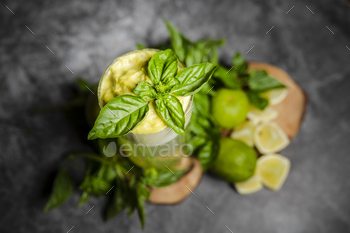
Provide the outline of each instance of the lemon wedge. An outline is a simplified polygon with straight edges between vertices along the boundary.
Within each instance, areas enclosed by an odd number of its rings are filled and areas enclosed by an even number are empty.
[[[273,122],[267,122],[265,123],[261,123],[257,125],[254,131],[254,143],[260,153],[265,154],[270,153],[274,153],[280,151],[290,144],[290,142],[287,136],[284,132],[280,127],[279,125]]]
[[[253,147],[254,145],[253,133],[256,125],[254,122],[250,121],[245,121],[244,123],[234,128],[234,130],[231,134],[231,138],[239,140],[243,142],[248,145],[248,146]]]
[[[256,173],[257,176],[267,188],[277,191],[281,188],[285,181],[288,175],[290,168],[290,163],[289,159],[281,155],[277,154],[267,154],[269,155],[264,155],[259,158],[257,162]]]
[[[238,182],[234,183],[234,185],[238,193],[242,195],[245,195],[254,193],[262,189],[263,187],[261,180],[255,175],[252,176],[252,177],[247,180],[242,182]]]
[[[269,100],[269,105],[275,105],[283,101],[286,97],[288,93],[288,89],[286,88],[279,88],[277,89],[273,89],[260,94],[260,96],[265,98]]]
[[[270,107],[267,107],[263,110],[261,110],[255,107],[251,107],[250,110],[247,115],[247,118],[252,121],[256,124],[260,122],[265,122],[270,121],[274,119],[278,116],[278,111]]]

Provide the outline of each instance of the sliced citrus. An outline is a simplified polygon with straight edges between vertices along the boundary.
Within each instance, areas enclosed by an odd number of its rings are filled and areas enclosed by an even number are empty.
[[[234,185],[238,193],[242,195],[245,195],[254,193],[262,189],[263,187],[261,180],[255,175],[252,176],[252,177],[247,180],[242,182],[238,182],[234,183]]]
[[[261,97],[264,97],[268,99],[269,101],[269,105],[275,105],[283,101],[286,97],[288,93],[288,89],[286,88],[277,88],[279,89],[274,89],[267,91],[263,93],[261,93]]]
[[[251,107],[250,110],[247,115],[247,118],[254,122],[254,123],[265,122],[275,119],[278,115],[278,111],[270,107],[267,107],[263,110],[261,110],[255,107]]]
[[[249,121],[245,121],[244,123],[234,128],[234,130],[231,135],[231,138],[239,140],[243,142],[249,146],[253,148],[254,144],[253,134],[256,124],[253,123],[255,122]]]
[[[267,122],[265,123],[261,123],[257,126],[256,127],[254,131],[254,142],[256,146],[260,153],[265,154],[270,153],[274,153],[280,151],[290,144],[290,142],[287,136],[284,132],[280,127],[279,125],[273,122]]]
[[[289,159],[281,155],[277,154],[267,154],[269,155],[264,155],[259,158],[257,162],[256,174],[258,177],[266,187],[271,189],[277,191],[281,188],[285,181],[288,175],[290,168],[290,163]]]

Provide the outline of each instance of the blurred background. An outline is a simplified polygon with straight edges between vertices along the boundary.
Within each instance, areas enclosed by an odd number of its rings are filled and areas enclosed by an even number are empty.
[[[235,232],[350,232],[350,158],[349,154],[350,122],[350,9],[345,0],[293,1],[264,1],[252,0],[238,1],[192,0],[162,1],[158,0],[102,1],[63,0],[59,1],[14,1],[1,2],[0,13],[0,107],[0,232],[124,232],[142,232],[136,213],[129,218],[125,212],[108,222],[104,222],[101,214],[106,200],[92,198],[89,203],[80,208],[75,207],[79,197],[78,191],[62,206],[44,215],[43,209],[48,198],[53,177],[58,168],[62,155],[70,151],[86,151],[90,149],[62,111],[50,111],[33,114],[33,110],[66,103],[72,98],[77,76],[97,83],[107,65],[116,57],[135,48],[136,41],[150,46],[168,41],[169,37],[163,19],[168,20],[192,40],[208,37],[225,38],[227,43],[220,51],[220,60],[229,65],[233,53],[238,51],[244,54],[254,46],[246,56],[248,60],[270,63],[283,69],[304,89],[308,96],[307,112],[298,135],[282,154],[291,159],[291,171],[282,189],[278,193],[266,189],[248,196],[239,196],[229,184],[205,174],[195,193],[177,206],[146,204],[146,226],[144,232],[229,232],[226,226]],[[207,205],[215,214],[208,212]]]

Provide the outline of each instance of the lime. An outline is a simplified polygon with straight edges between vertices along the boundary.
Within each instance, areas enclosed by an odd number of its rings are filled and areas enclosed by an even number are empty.
[[[249,101],[244,91],[239,90],[220,89],[213,98],[212,103],[212,111],[213,117],[218,121],[219,125],[225,128],[233,128],[244,122],[247,116],[249,109]]]
[[[244,181],[250,178],[254,173],[257,159],[257,155],[254,149],[248,146],[244,143],[240,141],[229,138],[220,138],[220,149],[218,157],[215,161],[213,165],[213,171],[220,176],[228,181],[233,182],[239,182]]]

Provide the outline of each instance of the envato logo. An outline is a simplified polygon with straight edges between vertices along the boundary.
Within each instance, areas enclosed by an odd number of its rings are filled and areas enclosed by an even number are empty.
[[[107,144],[109,145],[104,146],[103,150],[103,154],[108,157],[112,157],[118,154],[122,155],[124,157],[128,157],[132,156],[137,157],[152,157],[159,156],[163,158],[170,157],[188,157],[192,155],[193,149],[192,145],[188,144],[178,144],[173,141],[173,142],[166,144],[159,145],[139,144],[125,143],[120,145],[118,149],[116,142],[113,141]]]

